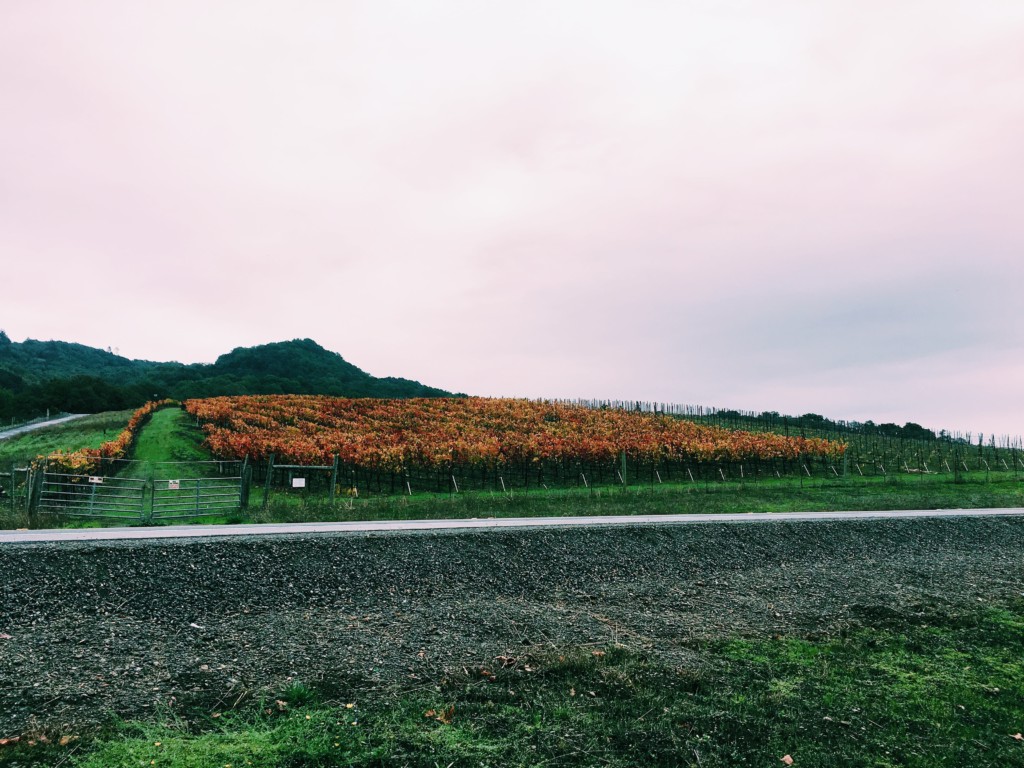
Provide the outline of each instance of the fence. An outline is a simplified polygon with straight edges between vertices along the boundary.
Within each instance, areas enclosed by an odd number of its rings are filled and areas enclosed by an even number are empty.
[[[185,519],[213,515],[225,515],[238,511],[243,505],[243,477],[177,479],[153,482],[151,520]]]
[[[959,480],[996,477],[1018,479],[1024,468],[1024,457],[1008,453],[994,462],[970,450],[952,451],[936,462],[932,456],[919,453],[903,455],[899,453],[836,459],[818,456],[735,461],[645,461],[621,455],[603,462],[565,461],[510,462],[491,465],[451,465],[439,467],[410,467],[401,471],[344,464],[336,459],[328,465],[276,464],[273,454],[267,461],[253,464],[254,482],[262,487],[262,502],[265,506],[274,495],[296,496],[333,501],[342,498],[478,491],[507,493],[562,488],[632,487],[677,484],[707,487],[722,483],[757,483],[785,479],[830,482],[866,482],[907,478]]]
[[[165,521],[231,515],[246,507],[251,471],[245,462],[143,462],[106,460],[95,475],[71,474],[45,465],[28,472],[24,502],[30,514],[49,515],[149,523]]]
[[[28,486],[29,469],[24,467],[20,468],[12,464],[9,471],[0,472],[0,508],[9,507],[12,516],[18,508],[24,507]]]
[[[980,446],[990,451],[1009,450],[1024,451],[1024,438],[1018,435],[999,435],[943,430],[938,433],[910,422],[902,426],[890,423],[876,424],[870,421],[862,422],[829,419],[817,414],[808,413],[801,416],[792,416],[768,411],[762,412],[663,402],[596,399],[563,399],[538,399],[534,402],[549,402],[593,409],[609,409],[668,415],[696,422],[725,428],[759,432],[764,431],[787,435],[806,434],[847,441],[857,437],[887,440],[891,444],[906,441],[942,441],[954,446]]]
[[[33,510],[40,513],[57,513],[78,517],[111,518],[141,518],[145,515],[146,489],[147,483],[144,479],[132,478],[73,475],[43,471],[38,500]]]
[[[920,457],[893,457],[892,461],[832,460],[823,457],[734,462],[641,462],[622,455],[606,462],[528,462],[481,466],[457,466],[410,469],[401,472],[347,465],[336,459],[328,465],[275,464],[273,457],[262,463],[223,461],[146,463],[126,461],[105,461],[100,475],[77,475],[40,468],[16,468],[0,473],[0,505],[29,511],[30,515],[50,515],[144,523],[231,516],[248,509],[252,483],[262,486],[262,504],[266,506],[274,494],[333,502],[343,499],[430,493],[455,494],[470,491],[511,493],[554,489],[677,485],[708,488],[727,483],[761,483],[786,478],[822,484],[929,480],[942,482],[1020,480],[1024,458],[1008,454],[992,462],[972,451],[954,453],[934,466]]]

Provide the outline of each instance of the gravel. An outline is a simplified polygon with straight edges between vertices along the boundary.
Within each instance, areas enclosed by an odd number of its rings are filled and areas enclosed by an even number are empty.
[[[216,712],[265,700],[297,680],[347,700],[394,688],[427,685],[447,671],[489,663],[496,655],[585,644],[622,643],[685,664],[696,663],[701,642],[734,636],[832,635],[863,625],[893,625],[1020,598],[1024,594],[1023,519],[801,522],[766,525],[627,526],[589,530],[496,530],[452,533],[350,534],[262,538],[7,545],[0,549],[0,737],[41,729],[70,733],[102,724],[112,716],[143,719],[159,712]]]

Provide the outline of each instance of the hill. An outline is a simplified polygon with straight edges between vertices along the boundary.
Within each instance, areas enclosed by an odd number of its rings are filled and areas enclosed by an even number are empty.
[[[0,420],[31,418],[50,411],[94,412],[135,407],[154,397],[179,399],[234,394],[320,394],[340,396],[401,398],[451,396],[449,392],[403,378],[375,377],[307,338],[231,350],[211,364],[186,364],[128,359],[108,351],[70,342],[28,340],[17,344],[0,330]]]

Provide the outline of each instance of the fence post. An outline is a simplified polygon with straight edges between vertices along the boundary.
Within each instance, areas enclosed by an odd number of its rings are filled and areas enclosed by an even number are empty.
[[[32,485],[34,480],[33,471],[30,465],[26,469],[26,473],[24,486],[25,490],[25,510],[30,512],[31,508]]]
[[[333,459],[331,479],[330,478],[329,496],[330,502],[333,506],[336,500],[337,479],[339,466],[339,454],[334,454]]]
[[[39,500],[42,490],[44,478],[44,472],[39,469],[32,470],[32,480],[30,488],[30,498],[28,506],[28,512],[30,519],[34,521],[38,508]]]
[[[269,497],[271,481],[275,458],[275,454],[271,453],[268,458],[262,505],[263,509],[267,508],[269,501]]]
[[[252,474],[252,468],[246,457],[243,466],[240,479],[239,500],[240,507],[243,511],[248,509]]]

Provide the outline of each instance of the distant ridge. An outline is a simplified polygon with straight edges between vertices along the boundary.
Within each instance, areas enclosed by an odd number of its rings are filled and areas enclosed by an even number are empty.
[[[128,359],[109,351],[71,342],[27,340],[17,344],[0,330],[0,421],[28,418],[50,411],[93,412],[135,407],[156,396],[178,399],[239,394],[319,394],[352,397],[408,398],[454,396],[449,392],[410,379],[372,376],[308,338],[233,349],[210,364],[165,363]]]

